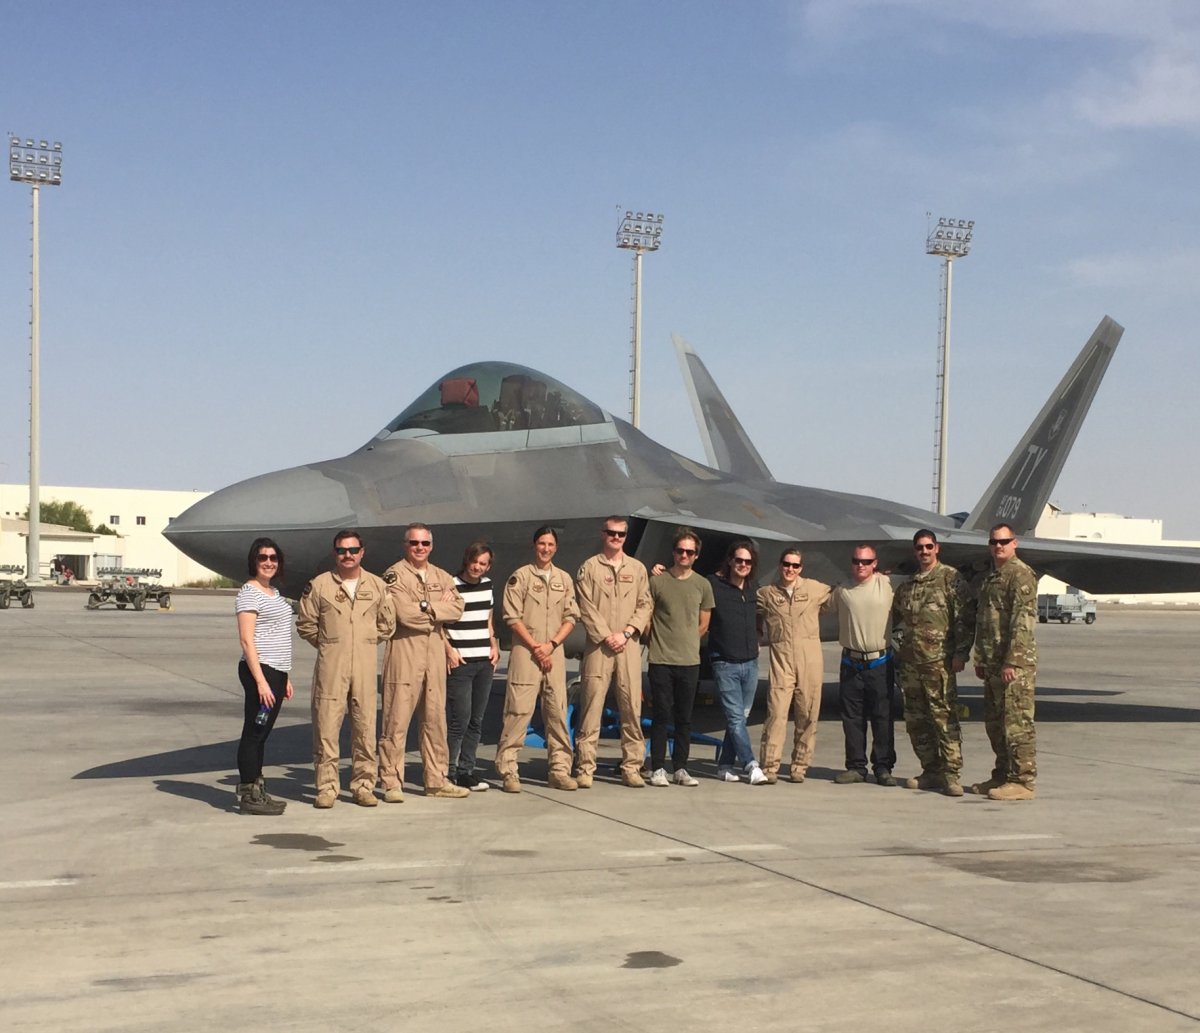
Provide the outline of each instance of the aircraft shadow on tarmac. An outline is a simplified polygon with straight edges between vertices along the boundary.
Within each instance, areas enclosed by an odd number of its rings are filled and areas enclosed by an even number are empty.
[[[152,778],[159,790],[225,810],[231,806],[231,792],[210,783],[188,781],[176,777],[226,772],[220,784],[235,787],[237,738],[223,741],[114,761],[79,772],[75,779]],[[1037,715],[1038,722],[1125,723],[1200,723],[1200,708],[1147,705],[1134,702],[1096,701],[1095,697],[1127,697],[1124,691],[1038,686]],[[281,798],[296,801],[312,799],[312,734],[310,722],[279,725],[272,733],[267,751],[269,764],[286,768],[284,778],[272,778],[269,791]],[[483,751],[477,768],[490,776],[491,755],[500,730],[503,692],[494,690],[484,722]],[[721,737],[724,723],[720,707],[714,703],[698,703],[693,726],[696,732]],[[826,682],[823,687],[821,721],[835,727],[839,719],[837,682]],[[970,685],[960,688],[960,701],[969,711],[968,721],[983,721],[982,686]],[[546,774],[545,752],[532,747],[522,756],[525,776],[545,780]],[[714,768],[707,746],[693,745],[693,766],[700,770]],[[139,712],[151,706],[156,714],[163,708],[177,712],[188,708],[188,702],[136,704]],[[750,720],[755,725],[765,717],[765,701],[761,693]],[[406,748],[410,755],[417,749],[418,728],[414,720]],[[343,730],[340,749],[343,760],[350,756],[348,724]],[[811,778],[833,777],[834,771],[810,767]],[[226,702],[218,706],[230,710],[230,724],[236,729],[236,714]],[[193,709],[211,710],[215,704],[197,701]],[[897,720],[903,719],[898,698],[893,709]],[[607,771],[602,760],[600,776]]]

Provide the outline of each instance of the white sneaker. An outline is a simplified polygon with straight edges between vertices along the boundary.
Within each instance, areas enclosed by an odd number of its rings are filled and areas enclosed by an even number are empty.
[[[676,785],[691,787],[695,787],[699,785],[698,781],[689,774],[686,769],[679,769],[675,771],[673,779]]]
[[[750,770],[748,780],[751,785],[758,785],[767,784],[768,780],[767,777],[759,765],[755,764]]]
[[[718,769],[718,779],[725,782],[731,782],[735,783],[740,781],[739,776],[735,773],[731,767],[725,766]]]
[[[666,787],[669,785],[666,770],[661,768],[655,770],[651,775],[649,779],[649,785],[656,787]]]

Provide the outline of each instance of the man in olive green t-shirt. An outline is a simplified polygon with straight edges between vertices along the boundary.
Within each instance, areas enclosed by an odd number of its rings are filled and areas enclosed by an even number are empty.
[[[662,787],[669,785],[665,767],[668,725],[674,724],[672,757],[675,784],[694,787],[699,784],[687,771],[691,731],[691,719],[700,673],[700,640],[707,631],[714,600],[711,583],[692,569],[700,550],[700,538],[691,528],[678,528],[673,539],[673,565],[650,580],[650,589],[654,607],[649,648],[649,679],[652,705],[650,785]]]

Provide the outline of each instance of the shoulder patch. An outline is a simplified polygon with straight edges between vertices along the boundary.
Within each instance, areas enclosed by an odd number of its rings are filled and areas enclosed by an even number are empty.
[[[302,596],[307,596],[311,593],[313,588],[313,584],[311,579],[304,588],[302,592]]]
[[[507,581],[508,586],[515,586],[518,582],[518,577],[514,574],[509,578],[508,583]]]
[[[382,576],[382,580],[389,585],[394,584],[397,580],[397,575],[394,571],[389,569]]]

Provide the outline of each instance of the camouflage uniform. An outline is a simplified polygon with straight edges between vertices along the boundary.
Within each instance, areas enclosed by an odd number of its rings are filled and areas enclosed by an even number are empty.
[[[985,576],[979,592],[975,647],[975,664],[983,670],[985,712],[985,725],[996,759],[991,779],[999,784],[1011,781],[1033,790],[1036,779],[1036,739],[1034,723],[1034,699],[1037,659],[1035,636],[1037,577],[1029,566],[1014,556],[998,569],[994,569]],[[1005,684],[1001,671],[1006,665],[1017,671],[1014,680]]]
[[[920,571],[896,590],[892,611],[893,634],[899,661],[898,678],[903,697],[905,723],[912,746],[925,774],[958,781],[962,767],[960,726],[957,709],[957,684],[952,664],[955,659],[967,664],[974,635],[975,610],[966,584],[953,567],[939,563],[925,573]]]

